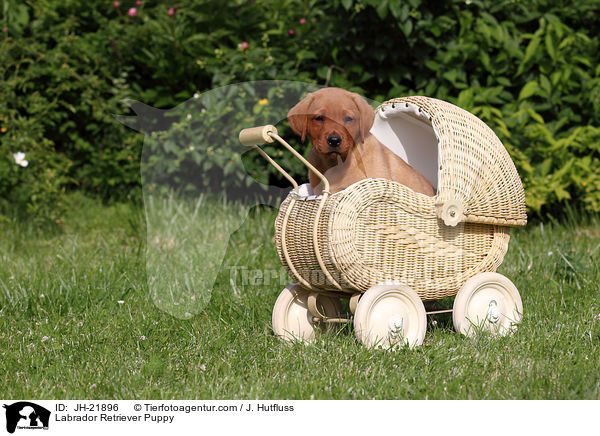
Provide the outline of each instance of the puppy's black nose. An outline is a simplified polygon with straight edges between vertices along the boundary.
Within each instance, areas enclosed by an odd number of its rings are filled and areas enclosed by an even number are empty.
[[[329,146],[333,148],[338,147],[341,145],[342,139],[339,135],[331,135],[327,138],[327,142]]]

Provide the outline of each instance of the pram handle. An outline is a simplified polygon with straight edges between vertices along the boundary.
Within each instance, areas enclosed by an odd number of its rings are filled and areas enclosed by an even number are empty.
[[[293,184],[296,194],[298,194],[298,184],[289,173],[282,168],[257,145],[267,143],[271,143],[276,140],[289,150],[289,151],[320,179],[323,184],[323,192],[329,194],[329,183],[323,174],[319,171],[307,160],[281,137],[278,134],[276,127],[272,125],[261,126],[243,129],[239,135],[239,139],[242,144],[248,146],[253,147],[273,166]]]
[[[277,134],[278,132],[275,126],[270,125],[256,127],[243,129],[239,134],[239,139],[242,144],[249,147],[261,144],[274,142],[274,139],[268,134],[272,133]]]
[[[289,256],[285,242],[285,231],[294,202],[299,198],[299,188],[297,183],[291,175],[277,164],[265,151],[261,149],[258,145],[267,142],[272,143],[275,139],[286,148],[311,171],[320,179],[323,184],[323,190],[315,216],[312,232],[313,245],[317,259],[322,270],[330,282],[335,284],[336,288],[342,289],[329,272],[319,249],[318,239],[319,233],[319,220],[329,195],[329,183],[323,174],[319,171],[305,158],[282,138],[277,133],[277,129],[271,125],[268,125],[251,128],[243,129],[239,135],[240,142],[245,145],[253,147],[272,165],[285,177],[292,183],[296,197],[292,196],[289,207],[288,207],[282,223],[282,247],[283,255],[298,281],[309,289],[312,289],[311,284],[296,271]]]

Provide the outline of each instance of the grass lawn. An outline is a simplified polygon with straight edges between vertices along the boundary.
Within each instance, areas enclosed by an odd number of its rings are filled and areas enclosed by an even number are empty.
[[[449,314],[430,319],[425,344],[418,349],[387,352],[369,350],[357,342],[349,326],[324,334],[314,345],[282,344],[271,334],[271,309],[282,287],[276,273],[281,270],[272,241],[275,212],[268,208],[255,209],[231,238],[207,309],[185,320],[158,309],[146,282],[145,262],[146,234],[144,211],[131,205],[104,206],[79,196],[71,197],[71,211],[62,231],[44,232],[27,222],[0,223],[0,391],[4,398],[61,399],[311,399],[600,399],[600,218],[576,216],[559,223],[534,224],[513,232],[508,255],[499,271],[514,282],[523,296],[524,320],[515,335],[498,339],[482,336],[469,339],[454,332]],[[254,286],[231,277],[232,266],[276,272]]]

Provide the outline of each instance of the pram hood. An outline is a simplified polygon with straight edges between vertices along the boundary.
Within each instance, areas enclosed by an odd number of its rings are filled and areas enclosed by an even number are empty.
[[[432,98],[416,96],[392,99],[377,107],[374,125],[370,132],[425,176],[437,190],[436,201],[439,216],[447,225],[455,225],[461,222],[483,223],[507,226],[524,226],[527,221],[524,190],[514,164],[500,140],[487,125],[474,115],[452,104]]]

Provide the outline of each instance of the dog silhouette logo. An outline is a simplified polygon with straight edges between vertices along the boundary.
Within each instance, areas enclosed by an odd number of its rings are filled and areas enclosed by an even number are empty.
[[[146,216],[146,280],[151,297],[156,307],[180,319],[187,319],[202,312],[209,304],[214,286],[230,245],[230,239],[243,225],[251,209],[259,205],[278,207],[291,188],[276,186],[268,176],[260,181],[250,174],[242,157],[250,150],[239,141],[239,131],[243,128],[274,123],[284,120],[289,109],[307,89],[312,91],[315,85],[282,81],[258,81],[231,85],[211,90],[195,96],[171,109],[159,109],[131,100],[126,102],[135,115],[115,116],[123,124],[144,134],[140,166],[140,171]],[[183,196],[198,202],[189,211]]]
[[[17,428],[22,429],[48,429],[51,412],[45,408],[34,403],[22,401],[24,402],[17,402],[10,405],[2,405],[6,410],[6,426],[8,433],[14,433]]]

